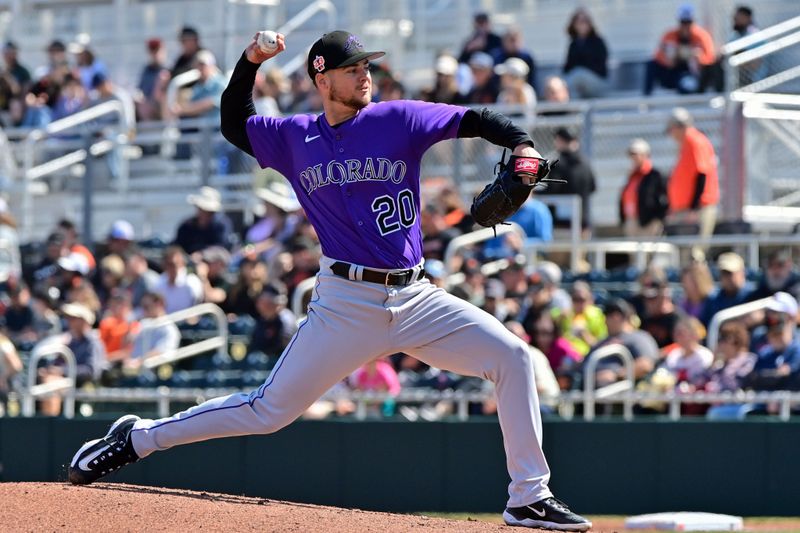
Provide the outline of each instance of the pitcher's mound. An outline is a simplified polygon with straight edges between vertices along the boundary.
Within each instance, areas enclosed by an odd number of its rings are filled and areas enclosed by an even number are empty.
[[[435,532],[509,532],[510,527],[486,522],[451,520],[282,502],[259,498],[101,482],[89,486],[77,487],[62,483],[0,483],[0,529],[8,531],[69,531],[74,532],[181,531],[338,532],[377,532],[381,533],[414,531]]]

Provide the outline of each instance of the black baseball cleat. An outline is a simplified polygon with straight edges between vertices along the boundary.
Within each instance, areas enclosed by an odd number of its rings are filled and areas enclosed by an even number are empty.
[[[90,441],[84,444],[73,457],[69,467],[69,480],[72,484],[79,485],[89,484],[115,471],[128,464],[138,461],[139,457],[136,454],[131,443],[130,434],[134,424],[140,417],[133,415],[125,415],[114,422],[107,433],[103,438]]]
[[[542,528],[565,531],[586,531],[592,527],[592,522],[570,511],[566,505],[553,497],[550,497],[523,507],[508,508],[504,511],[503,516],[505,523],[510,526],[518,526],[536,528]]]

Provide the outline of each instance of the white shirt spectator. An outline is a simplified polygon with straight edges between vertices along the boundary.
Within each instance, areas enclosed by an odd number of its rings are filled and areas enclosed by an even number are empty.
[[[162,295],[165,302],[165,310],[167,314],[191,307],[202,302],[204,293],[202,281],[194,274],[188,273],[186,269],[182,268],[177,274],[176,279],[174,284],[170,284],[166,274],[161,274],[153,291]]]
[[[699,345],[692,353],[686,354],[683,348],[678,347],[669,352],[665,359],[665,367],[677,376],[682,372],[686,373],[688,379],[691,380],[703,374],[706,369],[710,368],[714,358],[713,353],[706,347]]]

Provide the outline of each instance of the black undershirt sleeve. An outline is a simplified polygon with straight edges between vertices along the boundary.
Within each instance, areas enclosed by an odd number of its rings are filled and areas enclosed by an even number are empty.
[[[230,80],[221,98],[220,110],[221,118],[221,133],[228,141],[250,155],[254,155],[246,130],[246,124],[249,117],[256,114],[252,96],[252,92],[256,75],[260,65],[250,62],[244,53],[235,67]]]
[[[483,108],[479,110],[469,109],[462,118],[458,128],[457,137],[462,138],[469,138],[480,137],[494,144],[508,148],[512,150],[521,144],[529,144],[532,148],[534,144],[528,133],[515,124],[507,117],[497,112]]]
[[[700,200],[704,191],[706,182],[706,175],[703,173],[698,173],[696,181],[696,185],[691,205],[691,209],[696,209],[700,207]]]

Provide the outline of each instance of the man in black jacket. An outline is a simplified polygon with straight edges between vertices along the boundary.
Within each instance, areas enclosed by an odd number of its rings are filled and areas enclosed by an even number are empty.
[[[660,235],[663,231],[663,222],[668,209],[667,185],[666,178],[654,167],[650,158],[650,146],[644,139],[638,138],[629,143],[628,154],[632,162],[632,170],[625,185],[621,191],[619,205],[619,214],[625,235],[629,237],[650,237]]]

